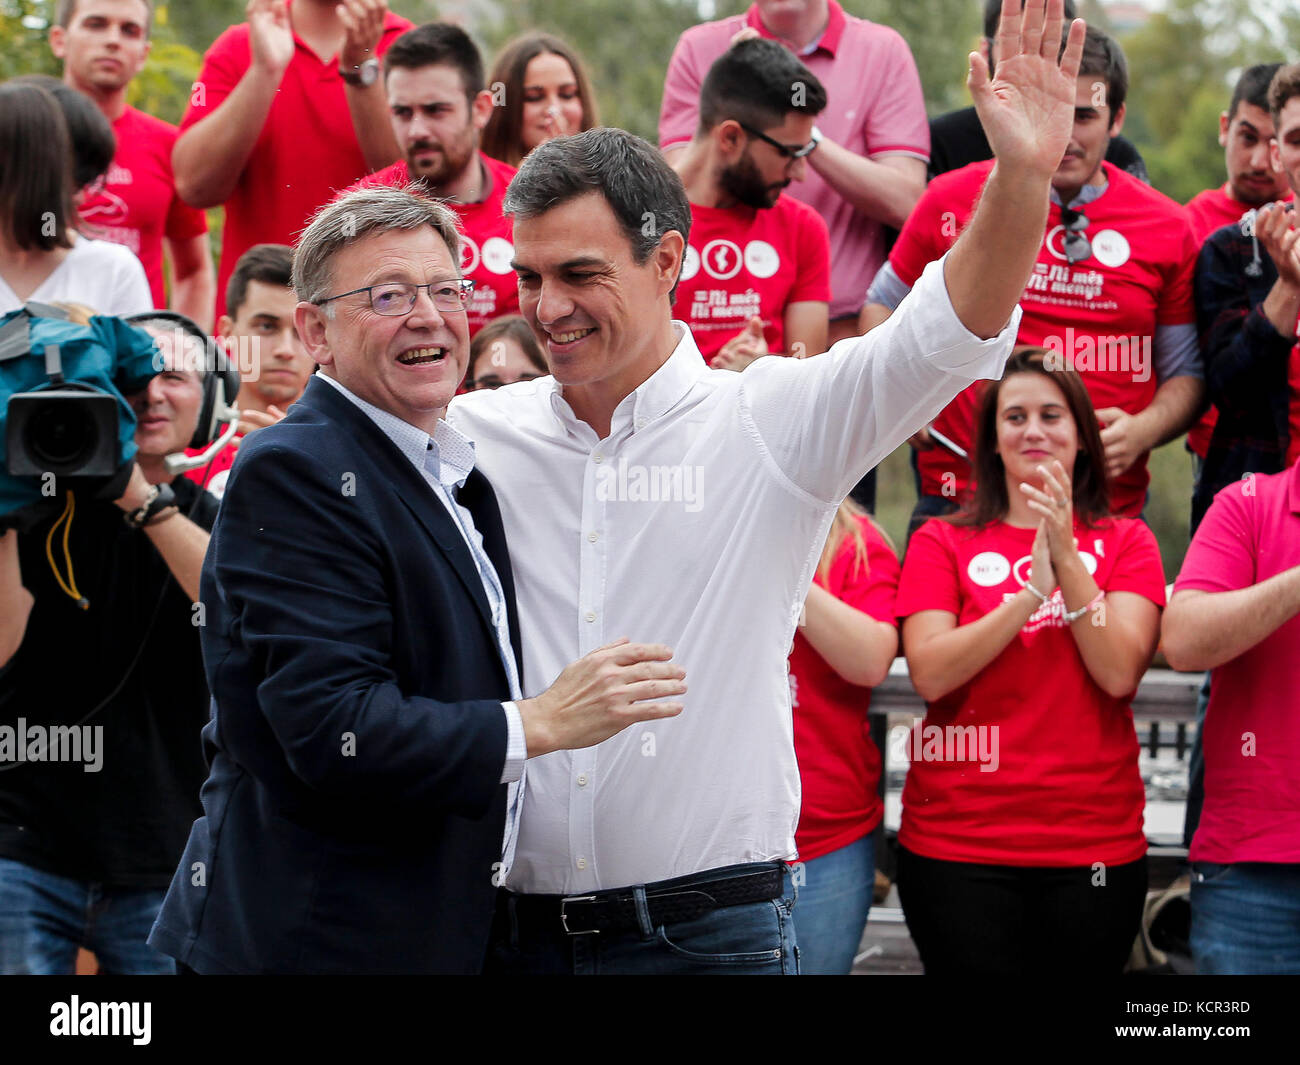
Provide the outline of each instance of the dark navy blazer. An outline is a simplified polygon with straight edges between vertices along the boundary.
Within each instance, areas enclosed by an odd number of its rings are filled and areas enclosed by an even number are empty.
[[[486,950],[502,844],[506,788],[499,783],[506,755],[507,726],[500,702],[511,698],[483,587],[468,547],[442,502],[396,445],[346,395],[314,379],[283,421],[248,436],[233,468],[202,570],[203,658],[213,698],[213,718],[202,734],[211,772],[201,794],[205,816],[197,820],[149,942],[199,972],[478,972]],[[475,470],[458,496],[471,512],[506,592],[516,661],[519,655],[514,589],[499,510],[487,480]]]

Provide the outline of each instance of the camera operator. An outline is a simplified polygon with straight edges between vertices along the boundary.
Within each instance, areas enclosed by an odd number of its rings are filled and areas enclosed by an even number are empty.
[[[79,945],[95,953],[103,973],[173,973],[175,964],[145,942],[199,806],[198,793],[206,774],[199,735],[209,713],[199,640],[203,606],[192,603],[218,502],[188,479],[167,475],[163,459],[191,442],[205,397],[205,377],[193,360],[176,351],[177,325],[169,320],[147,329],[155,336],[163,368],[142,392],[126,396],[137,418],[135,463],[126,489],[113,505],[79,492],[22,530],[0,534],[0,973],[71,973]],[[64,742],[56,749],[57,726],[65,726]]]

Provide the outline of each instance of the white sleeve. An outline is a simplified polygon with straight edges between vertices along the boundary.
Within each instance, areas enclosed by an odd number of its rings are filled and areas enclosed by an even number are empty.
[[[113,263],[111,275],[105,281],[112,286],[106,295],[105,306],[100,313],[123,316],[155,309],[148,279],[140,260],[129,250],[123,247],[125,254]]]
[[[918,282],[888,320],[864,336],[842,340],[824,354],[801,360],[777,357],[761,358],[743,373],[740,391],[740,418],[785,476],[797,487],[824,503],[838,504],[861,477],[940,412],[955,396],[976,379],[998,379],[1013,347],[1022,312],[1018,305],[998,336],[984,341],[967,330],[952,307],[943,277],[945,256],[928,265]]]

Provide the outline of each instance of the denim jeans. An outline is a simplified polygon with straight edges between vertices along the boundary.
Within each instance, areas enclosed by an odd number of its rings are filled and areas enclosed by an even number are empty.
[[[1300,974],[1300,864],[1192,862],[1191,887],[1191,947],[1198,974]]]
[[[851,972],[872,902],[875,871],[875,837],[873,832],[850,844],[803,864],[798,899],[800,970],[803,975],[845,975]]]
[[[7,858],[0,858],[0,974],[64,975],[73,973],[78,947],[84,947],[95,954],[102,974],[172,974],[175,970],[175,961],[151,949],[145,942],[165,896],[165,889],[121,889],[62,877]]]
[[[715,909],[695,919],[654,926],[642,906],[639,929],[616,933],[567,934],[557,923],[545,927],[520,921],[511,904],[511,894],[500,892],[485,972],[492,975],[711,974],[797,975],[800,968],[792,918],[795,892],[791,875],[786,869],[781,898]],[[709,870],[698,875],[701,881],[717,877],[725,870]],[[745,871],[759,866],[734,866],[726,870]]]

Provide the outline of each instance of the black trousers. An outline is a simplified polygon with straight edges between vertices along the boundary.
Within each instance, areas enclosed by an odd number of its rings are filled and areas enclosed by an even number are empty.
[[[1148,881],[1146,858],[1120,865],[1069,867],[1021,867],[936,860],[899,848],[897,882],[906,922],[928,975],[1022,976],[1044,971],[1109,976],[1120,974],[1140,928]]]

